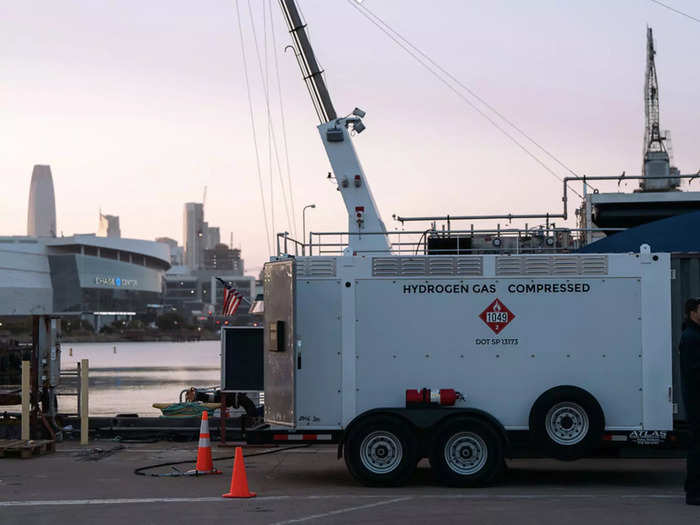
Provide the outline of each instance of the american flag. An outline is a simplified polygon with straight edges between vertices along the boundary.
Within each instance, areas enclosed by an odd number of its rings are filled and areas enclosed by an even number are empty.
[[[222,315],[227,316],[233,316],[237,310],[242,299],[242,294],[227,283],[221,279],[216,278],[224,285],[224,294],[222,311]]]

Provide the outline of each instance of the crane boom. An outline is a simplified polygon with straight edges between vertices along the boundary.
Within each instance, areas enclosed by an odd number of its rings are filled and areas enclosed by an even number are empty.
[[[647,26],[647,53],[646,72],[644,88],[645,118],[645,127],[642,171],[644,178],[640,180],[640,190],[645,191],[667,191],[672,190],[680,185],[680,179],[669,177],[679,173],[675,167],[671,167],[669,155],[666,144],[667,137],[663,135],[660,128],[659,109],[659,90],[657,74],[655,64],[655,51],[652,28]]]
[[[652,27],[647,27],[647,63],[645,85],[645,141],[644,148],[646,153],[650,151],[666,151],[660,130],[659,107],[659,92],[657,75],[655,65],[655,52],[652,31]]]
[[[319,65],[316,59],[306,31],[306,26],[302,21],[298,8],[294,0],[280,0],[280,4],[297,52],[297,56],[302,73],[321,123],[327,122],[336,119],[337,115],[333,105]]]
[[[289,31],[292,36],[298,62],[318,116],[321,122],[318,129],[336,179],[338,190],[342,195],[348,215],[348,245],[346,253],[352,255],[366,253],[389,252],[390,246],[385,226],[382,221],[367,180],[352,142],[350,131],[360,133],[366,128],[361,120],[365,113],[357,108],[348,116],[338,118],[306,31],[306,26],[302,21],[295,0],[279,0]]]

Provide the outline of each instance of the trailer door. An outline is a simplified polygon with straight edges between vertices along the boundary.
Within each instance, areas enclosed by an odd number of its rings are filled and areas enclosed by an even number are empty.
[[[295,426],[295,332],[294,328],[295,276],[295,267],[293,258],[288,260],[266,263],[264,267],[264,352],[265,422],[291,426]]]

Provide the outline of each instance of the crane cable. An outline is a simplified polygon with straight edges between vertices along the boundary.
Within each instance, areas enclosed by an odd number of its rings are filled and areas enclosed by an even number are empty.
[[[268,251],[268,256],[272,255],[271,244],[270,231],[268,223],[263,184],[260,157],[256,133],[252,99],[248,71],[247,60],[245,50],[245,46],[238,0],[234,0],[235,11],[238,24],[244,73],[248,102],[250,119],[251,125],[255,152],[257,173],[258,179],[264,220],[266,233],[266,239]]]
[[[292,225],[295,237],[297,237],[297,231],[296,216],[294,212],[295,209],[293,188],[292,184],[287,135],[284,109],[280,76],[277,53],[273,52],[274,62],[277,82],[280,117],[286,169],[293,223]],[[274,18],[271,11],[271,0],[268,0],[269,5],[268,9],[270,16],[270,23],[273,49],[276,50],[277,46],[275,35],[275,31]]]
[[[671,11],[681,15],[697,22],[700,22],[700,18],[698,18],[689,14],[679,10],[671,6],[661,2],[657,0],[650,0],[650,1],[663,7]]]
[[[358,3],[357,0],[346,0],[349,4],[393,41],[429,72],[467,104],[471,107],[542,167],[557,179],[563,182],[563,178],[534,154],[512,135],[447,80],[444,75],[453,80],[456,84],[464,89],[543,151],[573,174],[578,175],[531,138],[504,116],[444,69],[425,53],[392,28],[383,20],[371,11],[363,4]],[[582,195],[572,188],[570,188],[575,194],[582,198]],[[443,72],[442,76],[439,71]]]
[[[505,122],[562,167],[575,176],[580,176],[575,171],[565,164],[529,135],[521,128],[509,119],[457,78],[420,49],[391,27],[382,19],[363,5],[362,7],[371,15],[373,16],[390,31],[394,34],[442,73],[499,117]]]
[[[248,6],[251,19],[251,24],[259,70],[263,85],[265,94],[265,99],[267,111],[269,131],[271,136],[273,148],[275,155],[280,182],[283,191],[282,192],[283,201],[287,217],[288,225],[291,225],[291,221],[284,183],[282,176],[282,171],[277,144],[277,140],[270,110],[270,106],[269,87],[265,77],[265,73],[263,70],[263,62],[260,55],[259,45],[253,17],[251,2],[248,0]],[[267,36],[265,32],[265,40],[267,40]],[[264,24],[264,29],[266,32],[266,27]],[[274,201],[272,204],[274,208]]]
[[[264,76],[261,69],[261,74],[265,96],[266,108],[267,132],[268,162],[270,187],[269,187],[271,207],[271,228],[274,236],[276,229],[275,219],[274,180],[273,150],[272,141],[272,128],[269,98],[269,72],[268,65],[267,32],[266,21],[267,23],[266,9],[267,3],[263,2],[262,6],[263,10],[263,42],[264,64]],[[247,1],[248,5],[258,59],[260,65],[260,59],[257,38],[251,4],[250,0]]]

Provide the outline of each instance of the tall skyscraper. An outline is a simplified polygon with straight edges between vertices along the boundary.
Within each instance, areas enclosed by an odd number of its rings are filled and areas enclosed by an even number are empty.
[[[207,227],[206,238],[206,244],[205,249],[214,249],[220,242],[220,227]]]
[[[28,210],[27,236],[43,237],[45,236],[56,237],[56,231],[57,233],[55,198],[52,176],[50,166],[46,165],[35,165],[33,169],[30,187]]]
[[[192,269],[198,269],[202,267],[204,244],[206,233],[204,229],[203,204],[191,202],[185,204],[183,218],[183,241],[185,253],[185,265]]]
[[[119,216],[109,215],[104,215],[100,212],[100,216],[98,229],[97,236],[104,237],[109,237],[120,238],[121,236]]]

